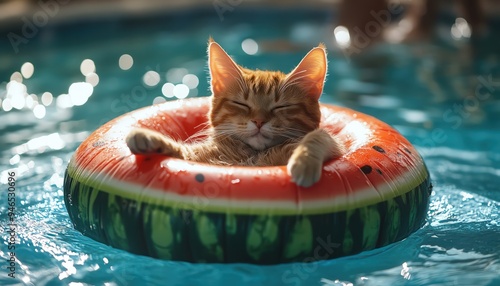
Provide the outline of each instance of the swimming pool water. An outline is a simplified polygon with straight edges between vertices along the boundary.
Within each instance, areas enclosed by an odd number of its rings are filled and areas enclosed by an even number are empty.
[[[15,54],[5,35],[15,30],[3,30],[0,45],[0,115],[0,217],[3,243],[0,248],[0,285],[374,285],[500,285],[500,99],[500,79],[498,47],[500,40],[492,35],[465,43],[450,39],[437,42],[408,45],[378,45],[367,54],[348,57],[330,47],[335,17],[324,11],[309,10],[281,12],[277,10],[248,10],[239,8],[228,14],[222,22],[213,10],[199,9],[145,18],[115,18],[72,22],[61,25],[47,25]],[[205,44],[210,34],[240,63],[250,68],[290,70],[311,47],[322,41],[330,46],[329,74],[322,101],[347,106],[375,116],[394,126],[414,144],[424,157],[433,179],[434,187],[426,225],[405,240],[383,248],[335,260],[265,266],[238,264],[194,264],[159,260],[131,254],[96,242],[73,229],[64,205],[62,187],[64,170],[74,150],[90,133],[103,123],[125,112],[163,100],[208,95]],[[15,170],[16,278],[8,278],[9,240],[8,177]],[[27,62],[32,63],[35,72],[30,76],[31,65],[24,65],[22,85],[8,82],[20,76],[21,67]],[[257,44],[258,52],[252,55]]]

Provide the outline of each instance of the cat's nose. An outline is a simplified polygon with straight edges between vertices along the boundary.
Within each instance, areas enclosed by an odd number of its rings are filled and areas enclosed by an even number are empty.
[[[266,122],[262,121],[264,120],[257,119],[253,119],[255,120],[251,120],[257,127],[258,128],[260,129]]]

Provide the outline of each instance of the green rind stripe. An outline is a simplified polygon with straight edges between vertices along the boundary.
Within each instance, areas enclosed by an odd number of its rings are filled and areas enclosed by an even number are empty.
[[[78,182],[66,172],[65,178],[64,199],[71,219],[76,229],[88,236],[109,245],[135,253],[165,259],[198,262],[240,262],[264,264],[271,264],[298,261],[312,261],[349,255],[389,244],[404,238],[419,228],[425,221],[431,185],[429,180],[424,180],[420,185],[397,197],[375,204],[343,211],[321,214],[279,215],[270,210],[265,214],[244,214],[220,213],[172,207],[137,201],[115,195]]]

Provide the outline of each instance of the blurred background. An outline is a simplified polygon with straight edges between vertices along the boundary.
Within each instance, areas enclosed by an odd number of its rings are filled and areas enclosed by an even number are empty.
[[[310,1],[288,0],[178,0],[164,1],[0,0],[0,185],[5,186],[10,169],[17,173],[18,279],[9,279],[3,269],[0,285],[136,285],[282,285],[500,285],[500,210],[500,67],[500,4],[493,0],[389,0],[320,0]],[[300,263],[265,267],[245,265],[193,265],[137,256],[99,244],[73,230],[64,206],[62,191],[64,170],[74,151],[89,134],[109,120],[137,108],[171,100],[209,95],[206,47],[210,35],[241,65],[250,68],[290,71],[311,48],[322,42],[328,47],[329,71],[321,102],[346,106],[377,117],[393,126],[415,145],[428,165],[435,186],[429,211],[428,224],[404,241],[379,250],[336,260],[315,262],[306,266]],[[0,192],[0,223],[6,224],[7,195]],[[2,261],[9,257],[4,243],[0,248]]]

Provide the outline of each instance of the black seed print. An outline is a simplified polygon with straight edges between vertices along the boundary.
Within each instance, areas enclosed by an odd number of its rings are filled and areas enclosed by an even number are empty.
[[[376,145],[372,147],[373,149],[381,153],[385,153],[385,150],[379,146]]]
[[[372,171],[372,167],[368,165],[365,165],[360,168],[364,174],[370,174]]]
[[[376,172],[381,175],[382,175],[382,171],[380,169],[376,169]]]
[[[407,153],[412,154],[410,150],[406,148],[403,149],[407,152]]]
[[[195,180],[198,182],[202,183],[204,180],[204,175],[202,174],[198,174],[195,176]]]

